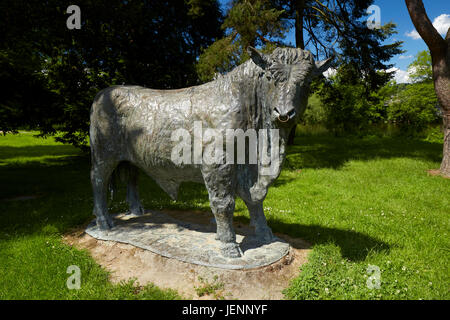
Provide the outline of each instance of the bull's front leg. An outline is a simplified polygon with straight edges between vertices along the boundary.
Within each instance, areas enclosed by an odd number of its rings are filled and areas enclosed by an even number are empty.
[[[206,187],[208,191],[211,209],[215,217],[217,229],[216,235],[216,239],[222,242],[222,253],[225,257],[236,258],[242,256],[242,252],[239,246],[236,242],[236,235],[232,224],[235,205],[235,189],[234,166],[230,165],[203,165],[202,172]]]

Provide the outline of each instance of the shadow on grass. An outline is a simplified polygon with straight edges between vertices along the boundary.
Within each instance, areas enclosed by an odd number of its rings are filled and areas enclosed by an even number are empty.
[[[382,158],[396,158],[398,157],[420,159],[429,161],[440,162],[442,155],[442,144],[398,137],[374,137],[366,138],[344,137],[337,137],[325,135],[305,135],[296,137],[295,145],[288,147],[287,154],[286,168],[292,169],[311,168],[327,168],[340,169],[348,160],[368,160]]]
[[[300,238],[314,245],[326,244],[333,243],[338,246],[341,250],[342,257],[354,261],[361,261],[365,260],[369,252],[384,252],[388,253],[390,250],[390,245],[385,242],[362,233],[350,230],[346,230],[326,227],[317,225],[287,224],[273,219],[270,224],[275,231],[286,234],[292,237]]]
[[[303,240],[313,245],[311,246],[332,243],[340,247],[341,251],[342,257],[354,261],[364,261],[369,252],[389,252],[391,247],[388,243],[359,232],[348,230],[326,227],[318,225],[304,225],[296,223],[285,223],[279,220],[271,219],[269,224],[274,233],[278,233],[286,235],[290,237]],[[246,217],[240,216],[235,218],[236,222],[248,224],[250,220]],[[290,243],[294,248],[301,249],[306,249],[301,243],[298,247],[296,242]]]

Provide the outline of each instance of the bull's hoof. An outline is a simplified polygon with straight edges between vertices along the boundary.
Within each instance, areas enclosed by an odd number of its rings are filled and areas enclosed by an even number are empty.
[[[265,243],[271,243],[276,238],[273,234],[271,230],[267,225],[266,227],[260,228],[255,229],[255,236],[261,241]]]
[[[129,212],[127,213],[131,215],[139,216],[143,215],[145,213],[143,207],[141,206],[138,206],[130,208]]]
[[[114,224],[112,218],[108,216],[104,216],[106,217],[98,217],[96,220],[97,225],[99,229],[104,230],[108,230],[114,227]]]
[[[224,257],[231,258],[238,258],[242,256],[244,254],[237,243],[223,243],[221,247],[222,254]]]

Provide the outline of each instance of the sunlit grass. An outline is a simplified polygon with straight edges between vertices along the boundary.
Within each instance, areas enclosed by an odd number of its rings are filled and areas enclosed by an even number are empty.
[[[92,201],[89,180],[89,158],[74,148],[55,142],[53,138],[43,139],[34,138],[30,132],[22,132],[17,135],[0,136],[0,299],[180,299],[174,291],[162,290],[152,285],[142,286],[132,281],[124,282],[115,285],[108,281],[108,272],[95,263],[87,253],[68,246],[61,241],[61,234],[70,229],[80,225],[91,219]],[[77,265],[81,272],[81,290],[69,290],[66,285],[68,277],[67,268],[72,265]],[[14,200],[23,196],[31,196],[30,200]]]
[[[280,177],[270,189],[264,204],[269,223],[274,231],[305,239],[313,245],[309,261],[285,292],[286,298],[299,299],[449,299],[449,250],[450,180],[428,175],[427,170],[439,167],[442,148],[441,143],[390,137],[350,138],[335,138],[322,133],[297,136],[296,145],[289,149],[287,161]],[[92,219],[92,198],[89,177],[89,157],[72,147],[59,144],[52,139],[36,139],[32,134],[23,132],[19,135],[8,135],[0,139],[0,299],[19,298],[131,298],[175,298],[175,294],[151,286],[139,289],[132,283],[114,285],[108,282],[106,273],[85,253],[61,243],[61,234]],[[172,201],[149,177],[143,176],[139,186],[146,209],[209,210],[208,196],[204,186],[191,183],[182,185],[179,201]],[[84,275],[81,290],[68,290],[65,285],[68,275],[65,270],[72,264],[79,265]],[[374,274],[366,272],[370,264],[381,270],[380,289],[370,289],[366,282]],[[111,204],[112,211],[126,210],[124,188],[120,188],[118,196]],[[235,218],[248,223],[248,213],[242,201],[237,200]],[[31,200],[20,201],[12,199],[19,196],[34,196]]]

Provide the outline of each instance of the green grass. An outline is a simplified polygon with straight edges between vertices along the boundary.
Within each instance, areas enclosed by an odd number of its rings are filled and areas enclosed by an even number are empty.
[[[273,231],[304,239],[313,245],[309,262],[303,266],[298,276],[285,291],[286,299],[450,299],[449,244],[450,180],[428,175],[426,170],[439,167],[442,150],[442,143],[389,137],[351,138],[337,138],[322,134],[304,134],[296,137],[296,145],[288,149],[288,158],[281,176],[271,188],[264,204],[267,218]],[[153,286],[142,287],[132,282],[115,285],[108,282],[108,273],[97,265],[87,253],[61,243],[61,234],[92,219],[92,200],[89,176],[89,158],[72,147],[59,144],[52,139],[37,139],[30,133],[22,133],[0,137],[0,243],[0,299],[139,299],[161,299],[180,298],[174,291],[163,291]],[[143,176],[139,185],[146,209],[209,210],[208,196],[204,187],[197,184],[183,184],[178,202],[172,201],[150,178]],[[81,290],[66,289],[67,269],[69,265],[79,265],[82,275]],[[372,274],[366,272],[370,264],[381,269],[380,289],[369,289],[365,283]],[[126,210],[123,187],[111,205],[112,212]],[[235,219],[248,223],[248,213],[242,201],[237,200]],[[16,196],[36,196],[36,198],[23,201],[13,200]]]
[[[95,263],[86,251],[80,251],[61,242],[61,234],[91,219],[92,202],[89,181],[89,159],[73,147],[60,144],[51,139],[37,139],[29,132],[22,132],[17,135],[0,136],[0,299],[180,299],[179,295],[171,290],[162,290],[152,285],[142,286],[132,280],[115,285],[108,282],[108,272]],[[67,268],[72,265],[77,265],[81,272],[81,290],[69,290],[66,285],[68,277]],[[18,196],[35,196],[36,198],[24,201],[13,200]]]

